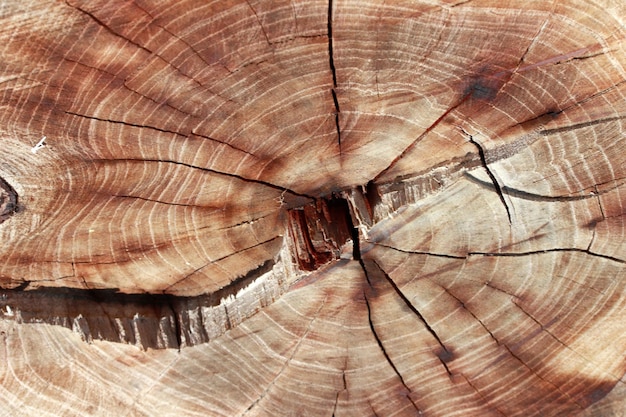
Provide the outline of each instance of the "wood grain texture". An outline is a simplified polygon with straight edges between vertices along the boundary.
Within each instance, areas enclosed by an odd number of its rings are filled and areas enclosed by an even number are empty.
[[[0,3],[0,323],[0,415],[431,416],[623,416],[626,357],[626,141],[626,8],[620,0],[524,1],[356,1],[48,0]]]

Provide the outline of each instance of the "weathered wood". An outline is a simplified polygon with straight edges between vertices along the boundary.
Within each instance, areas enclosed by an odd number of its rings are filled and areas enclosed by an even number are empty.
[[[0,5],[0,144],[0,347],[0,410],[6,415],[353,415],[496,416],[619,415],[623,411],[626,339],[626,155],[623,151],[626,114],[626,7],[619,1],[310,1],[67,1],[6,2]]]

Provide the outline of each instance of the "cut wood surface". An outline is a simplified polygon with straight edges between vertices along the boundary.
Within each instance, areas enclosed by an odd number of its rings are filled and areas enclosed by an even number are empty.
[[[35,0],[0,3],[0,357],[0,415],[255,416],[622,416],[626,414],[626,125],[626,5],[620,0],[311,1]]]

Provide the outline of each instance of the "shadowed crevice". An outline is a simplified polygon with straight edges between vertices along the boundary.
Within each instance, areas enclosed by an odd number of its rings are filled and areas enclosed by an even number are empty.
[[[600,195],[606,194],[618,188],[621,185],[616,185],[616,186],[604,189],[601,191],[596,190],[585,194],[555,195],[553,196],[534,193],[506,186],[501,186],[501,192],[512,197],[530,201],[549,202],[565,202],[578,201],[596,198]],[[465,173],[465,177],[472,182],[486,188],[495,188],[494,184],[489,182],[483,181],[476,177],[468,173]],[[597,184],[595,186],[604,185],[605,183]],[[623,180],[623,178],[620,178],[616,181]]]
[[[0,177],[0,224],[19,211],[18,200],[18,195],[14,188],[10,184]]]
[[[343,245],[351,241],[353,246],[353,259],[360,259],[359,236],[358,230],[353,223],[351,209],[348,201],[335,195],[325,198],[320,198],[309,204],[288,211],[289,227],[289,234],[292,242],[293,250],[292,256],[301,271],[312,271],[327,263],[340,258]]]
[[[20,323],[45,323],[64,326],[80,334],[85,341],[102,340],[132,344],[145,348],[177,348],[207,342],[211,338],[207,332],[204,321],[205,313],[214,319],[221,309],[223,299],[230,299],[253,283],[259,277],[271,271],[275,264],[275,260],[268,260],[257,268],[238,278],[228,285],[213,293],[191,297],[179,296],[168,294],[132,294],[120,293],[115,289],[42,288],[26,291],[19,289],[28,286],[28,280],[18,288],[10,290],[0,290],[0,317],[14,320]],[[220,329],[214,329],[213,335],[218,334]]]

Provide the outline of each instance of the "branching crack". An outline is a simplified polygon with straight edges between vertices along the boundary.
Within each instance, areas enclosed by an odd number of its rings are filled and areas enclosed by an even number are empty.
[[[571,400],[577,405],[582,408],[578,402],[568,394],[562,391],[559,386],[547,380],[540,375],[518,356],[504,343],[500,342],[486,326],[481,319],[480,319],[467,307],[463,301],[456,296],[448,289],[440,285],[440,286],[446,293],[457,301],[463,309],[469,313],[481,326],[490,336],[494,340],[498,346],[502,346],[510,355],[531,372],[531,373],[544,382],[552,386],[566,397]],[[481,393],[472,385],[469,379],[464,374],[463,376],[467,381],[487,403],[491,405],[491,402],[485,399]]]
[[[473,136],[464,131],[464,132],[468,138],[469,142],[473,144],[477,148],[481,162],[488,175],[492,182],[495,190],[499,197],[506,211],[508,220],[510,225],[512,224],[512,220],[510,211],[505,199],[503,193],[502,189],[494,174],[489,167],[486,161],[485,154],[484,150],[480,143],[473,138]]]
[[[453,375],[452,374],[446,362],[450,360],[453,356],[452,351],[447,348],[434,329],[430,326],[425,318],[410,301],[391,278],[380,266],[374,259],[371,262],[385,278],[388,283],[404,303],[407,308],[420,319],[426,329],[433,337],[441,347],[442,351],[441,353],[437,355],[439,359],[449,376]],[[366,274],[368,281],[371,285],[364,263],[362,262],[362,267]]]
[[[126,41],[140,49],[152,55],[153,52],[141,45],[136,42],[125,37],[111,29],[111,28],[92,13],[78,6],[73,5],[67,0],[64,2],[70,7],[81,12],[82,13],[88,16],[96,23],[103,28],[109,33]]]
[[[370,303],[367,294],[364,289],[364,297],[367,309],[368,315],[368,320],[371,331],[378,345],[386,360],[398,377],[401,383],[405,388],[408,392],[412,392],[410,388],[407,385],[403,377],[391,359],[384,346],[377,332],[372,319],[372,315]],[[365,271],[364,265],[361,261],[361,264],[364,270]],[[365,274],[367,278],[367,272]],[[369,283],[369,277],[368,280]]]

